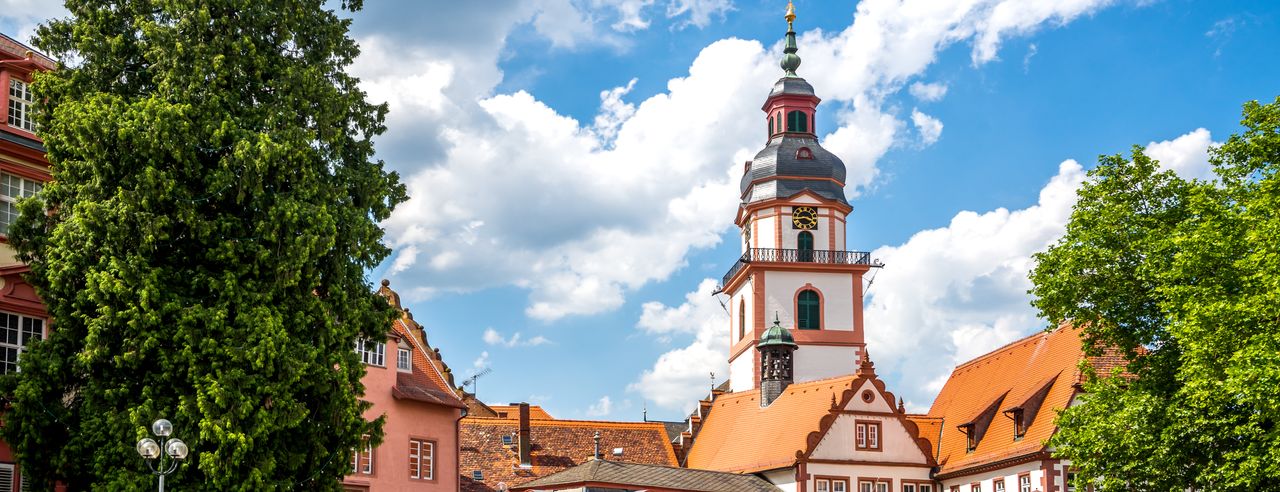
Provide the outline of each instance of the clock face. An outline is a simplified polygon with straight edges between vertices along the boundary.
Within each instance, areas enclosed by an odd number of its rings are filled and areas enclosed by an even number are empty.
[[[806,206],[793,207],[792,218],[793,229],[800,229],[809,230],[814,229],[818,226],[817,212],[817,208]]]

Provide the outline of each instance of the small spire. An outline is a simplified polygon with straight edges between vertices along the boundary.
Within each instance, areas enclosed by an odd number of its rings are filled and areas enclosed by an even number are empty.
[[[784,49],[784,55],[780,64],[781,68],[783,68],[787,77],[797,77],[796,71],[799,67],[801,63],[800,57],[796,54],[798,51],[796,40],[796,35],[793,24],[796,17],[794,5],[789,1],[785,17],[788,23],[788,31],[786,35],[786,45]]]

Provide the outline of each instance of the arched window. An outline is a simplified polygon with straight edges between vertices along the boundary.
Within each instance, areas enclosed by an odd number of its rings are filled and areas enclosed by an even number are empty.
[[[800,292],[797,298],[797,328],[802,329],[820,329],[821,303],[819,295],[814,290],[805,290]]]
[[[783,117],[781,111],[777,115],[775,122],[775,133],[779,133],[782,131]]]
[[[745,300],[740,299],[739,312],[739,331],[738,340],[741,341],[745,336]]]
[[[807,147],[803,147],[797,150],[796,155],[797,159],[804,160],[812,160],[814,157],[812,151]]]
[[[809,262],[813,261],[814,240],[812,233],[808,231],[801,231],[797,237],[797,256],[799,261],[805,262]]]
[[[792,111],[787,114],[787,132],[808,132],[808,116],[802,111]]]
[[[773,129],[775,125],[774,122],[774,117],[770,115],[768,123],[767,132],[771,137],[773,133]]]

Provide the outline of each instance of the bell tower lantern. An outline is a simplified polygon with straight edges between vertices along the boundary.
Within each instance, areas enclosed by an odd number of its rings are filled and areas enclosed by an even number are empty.
[[[788,28],[781,66],[783,74],[772,87],[762,107],[769,137],[765,145],[746,166],[740,184],[741,201],[735,221],[743,236],[742,255],[723,278],[720,291],[730,296],[729,362],[731,391],[761,388],[763,383],[800,382],[849,374],[856,372],[864,346],[862,317],[864,273],[875,267],[869,253],[846,250],[846,222],[853,209],[845,195],[846,168],[840,159],[820,145],[816,128],[817,107],[821,101],[811,85],[797,73],[801,63],[794,24],[797,15],[789,2],[786,17]],[[788,374],[781,380],[761,358],[775,357],[775,345],[763,343],[767,332],[784,331],[792,348],[787,351]],[[776,313],[776,322],[770,327],[764,313]]]

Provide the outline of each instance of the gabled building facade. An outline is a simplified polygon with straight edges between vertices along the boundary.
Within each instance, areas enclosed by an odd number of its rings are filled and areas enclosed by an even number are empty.
[[[6,108],[5,120],[0,125],[0,333],[0,373],[16,372],[18,362],[30,342],[44,339],[50,329],[48,315],[43,303],[32,287],[22,277],[30,269],[19,260],[8,242],[8,228],[17,217],[16,200],[35,194],[52,179],[43,144],[35,132],[34,111],[35,100],[30,91],[33,74],[54,69],[55,62],[8,36],[0,34],[0,107]],[[17,465],[15,456],[8,444],[0,441],[0,492],[29,490],[30,486]]]
[[[390,327],[385,340],[360,340],[355,347],[365,365],[366,373],[362,380],[365,387],[365,400],[374,404],[364,415],[369,419],[385,416],[383,443],[377,446],[367,445],[353,451],[350,456],[351,473],[343,479],[344,491],[459,491],[458,458],[460,422],[466,406],[453,387],[449,371],[437,352],[428,345],[424,330],[400,304],[399,297],[384,279],[380,292],[401,316]]]

